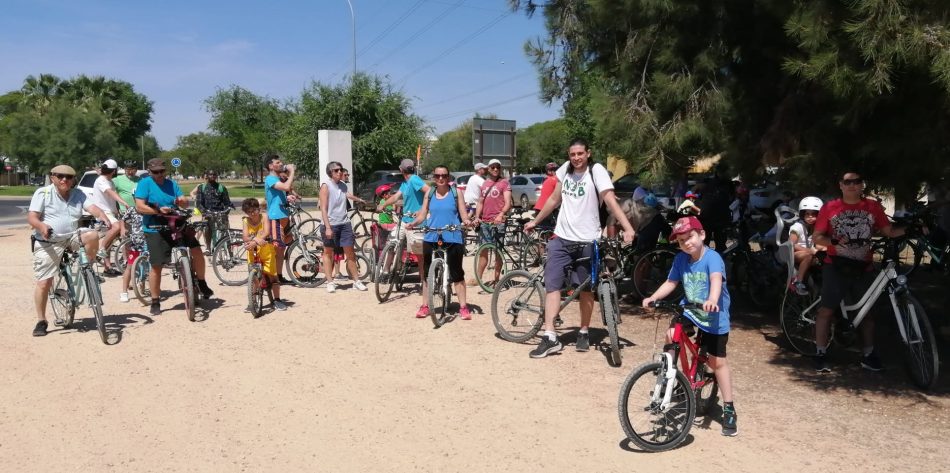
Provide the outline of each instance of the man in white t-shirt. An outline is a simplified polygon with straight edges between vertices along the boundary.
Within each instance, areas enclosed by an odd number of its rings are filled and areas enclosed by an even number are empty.
[[[591,260],[576,262],[579,258],[592,256],[593,247],[589,244],[600,237],[602,231],[599,214],[600,201],[604,202],[624,231],[623,240],[629,244],[633,240],[635,232],[617,201],[609,175],[603,164],[591,164],[590,151],[585,139],[576,139],[568,146],[569,161],[557,170],[556,175],[559,181],[552,195],[532,221],[525,225],[525,231],[531,231],[556,208],[560,207],[553,238],[548,242],[546,251],[548,258],[545,268],[545,331],[540,344],[529,354],[533,358],[542,358],[563,349],[555,331],[554,321],[559,312],[561,290],[567,282],[580,286],[591,273]],[[589,351],[589,327],[595,299],[590,287],[580,294],[581,327],[577,336],[576,349],[582,352]],[[563,268],[569,264],[573,264],[573,270],[566,275]]]
[[[127,206],[117,191],[112,179],[117,175],[118,163],[112,159],[106,159],[100,168],[100,175],[96,180],[93,186],[92,203],[101,210],[108,219],[108,223],[113,226],[101,238],[99,244],[99,253],[103,260],[104,274],[109,275],[121,275],[122,272],[113,267],[109,257],[108,249],[114,239],[119,235],[121,228],[118,224],[117,207],[120,203],[125,208]]]
[[[474,165],[475,174],[472,175],[467,182],[464,194],[464,200],[470,217],[472,217],[474,211],[481,194],[481,188],[485,180],[486,171],[488,166],[486,164],[479,162]]]

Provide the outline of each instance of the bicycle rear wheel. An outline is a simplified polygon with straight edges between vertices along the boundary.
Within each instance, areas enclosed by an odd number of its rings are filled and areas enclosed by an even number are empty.
[[[195,320],[196,301],[193,278],[191,270],[191,261],[186,257],[180,257],[177,265],[179,286],[185,301],[185,309],[188,320],[194,322]]]
[[[98,332],[103,343],[108,345],[107,335],[102,308],[102,303],[101,290],[99,286],[98,278],[92,268],[87,267],[83,269],[82,275],[87,289],[87,295],[90,307],[93,312]]]
[[[67,328],[73,323],[75,312],[75,307],[70,297],[68,285],[66,280],[61,273],[55,276],[55,281],[49,293],[48,297],[49,303],[52,308],[54,316],[54,324],[62,327]]]
[[[151,269],[148,252],[143,252],[136,257],[132,264],[132,282],[134,294],[141,304],[146,306],[151,304],[151,295],[149,281],[149,276]]]
[[[301,247],[299,240],[291,244],[287,249],[285,253],[285,264],[288,274],[293,282],[298,286],[310,288],[317,287],[325,281],[325,276],[323,273],[322,256],[321,252],[313,252]]]
[[[221,283],[230,286],[239,286],[247,282],[248,274],[247,254],[243,241],[230,239],[222,239],[215,245],[212,257],[212,267],[215,274]]]
[[[476,251],[474,259],[474,270],[475,278],[481,289],[487,293],[492,293],[497,282],[495,276],[496,271],[495,267],[500,264],[501,268],[500,274],[504,274],[507,268],[504,256],[499,248],[493,243],[486,243],[479,246]],[[489,275],[480,274],[479,269],[480,260],[483,256],[487,259],[487,263],[484,269]]]
[[[443,285],[444,281],[444,275],[447,270],[445,261],[441,259],[434,259],[428,272],[427,285],[428,290],[427,299],[430,317],[436,328],[441,327],[448,317],[448,307],[451,297],[451,285]]]
[[[657,249],[644,254],[637,262],[633,271],[634,286],[638,294],[642,298],[646,298],[652,295],[667,279],[671,270],[676,253],[667,249]],[[682,285],[677,285],[677,288],[665,299],[672,300],[680,300],[683,296],[683,292]]]
[[[608,334],[609,342],[608,361],[611,366],[620,367],[622,363],[622,358],[620,350],[618,325],[620,316],[618,310],[616,284],[610,279],[605,279],[598,284],[597,291],[600,306],[604,324]]]
[[[534,274],[524,270],[515,270],[504,274],[499,281],[493,294],[491,306],[492,320],[498,334],[502,339],[516,343],[523,343],[535,336],[540,329],[544,319],[544,304],[545,292],[543,287]]]
[[[360,280],[368,280],[372,281],[373,273],[373,266],[370,260],[366,255],[359,253],[355,253],[355,258],[357,277]]]
[[[905,345],[908,370],[914,384],[923,389],[931,389],[937,382],[939,371],[939,362],[933,329],[923,307],[911,294],[905,292],[898,297],[897,306],[900,312],[898,319],[907,338]]]
[[[263,277],[261,269],[255,267],[250,270],[247,287],[248,305],[248,309],[254,318],[260,317],[262,314],[263,298],[262,277]]]
[[[110,257],[114,268],[123,273],[127,265],[127,260],[126,255],[127,249],[131,241],[127,239],[121,239],[123,240],[116,239],[110,248],[111,252]]]
[[[397,242],[391,240],[385,246],[377,263],[376,268],[375,282],[374,283],[377,300],[382,303],[387,301],[395,285],[395,280],[399,277],[395,274],[397,269]]]
[[[322,224],[322,220],[318,219],[311,219],[302,220],[298,226],[298,230],[301,235],[308,235],[319,236],[319,226]]]
[[[794,350],[803,355],[812,356],[816,355],[815,332],[815,322],[817,318],[818,301],[810,296],[800,296],[787,289],[781,308],[780,323],[784,336]],[[828,333],[833,335],[833,330]]]
[[[622,428],[629,439],[644,450],[655,452],[668,450],[677,446],[686,438],[695,417],[695,398],[687,378],[678,369],[671,389],[669,403],[664,409],[663,401],[668,391],[664,365],[660,362],[652,362],[640,366],[629,374],[621,388],[618,403],[618,414]]]

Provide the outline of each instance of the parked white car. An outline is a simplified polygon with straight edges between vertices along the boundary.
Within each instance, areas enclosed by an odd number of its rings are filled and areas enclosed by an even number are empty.
[[[784,199],[786,194],[791,194],[791,192],[784,188],[779,183],[773,182],[765,182],[765,183],[750,190],[750,204],[755,208],[762,210],[772,210],[778,206]]]
[[[546,176],[539,174],[525,174],[511,177],[509,180],[511,186],[512,200],[513,205],[518,205],[523,209],[529,209],[538,201],[541,192],[541,188]]]

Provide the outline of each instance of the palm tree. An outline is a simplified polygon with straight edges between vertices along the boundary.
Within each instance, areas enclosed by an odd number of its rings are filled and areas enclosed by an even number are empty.
[[[41,74],[38,78],[31,75],[24,80],[24,84],[21,88],[22,98],[22,103],[41,113],[45,113],[56,98],[61,94],[63,81],[56,76],[51,74]]]

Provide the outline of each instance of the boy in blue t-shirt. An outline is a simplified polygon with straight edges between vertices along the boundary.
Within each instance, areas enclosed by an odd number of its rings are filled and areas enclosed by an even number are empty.
[[[726,348],[730,327],[729,318],[730,296],[726,285],[725,266],[721,256],[704,244],[705,232],[698,218],[691,216],[681,218],[677,221],[670,236],[670,241],[677,241],[682,252],[676,255],[668,279],[649,297],[643,300],[643,307],[649,307],[650,303],[666,297],[672,293],[681,281],[684,286],[684,302],[702,304],[703,310],[685,310],[684,315],[701,330],[699,345],[708,353],[708,365],[713,369],[722,394],[723,404],[722,435],[735,436],[738,432],[736,424],[737,417],[733,402],[733,393],[731,383],[731,372],[727,363]],[[672,329],[667,335],[667,343],[671,343]]]

